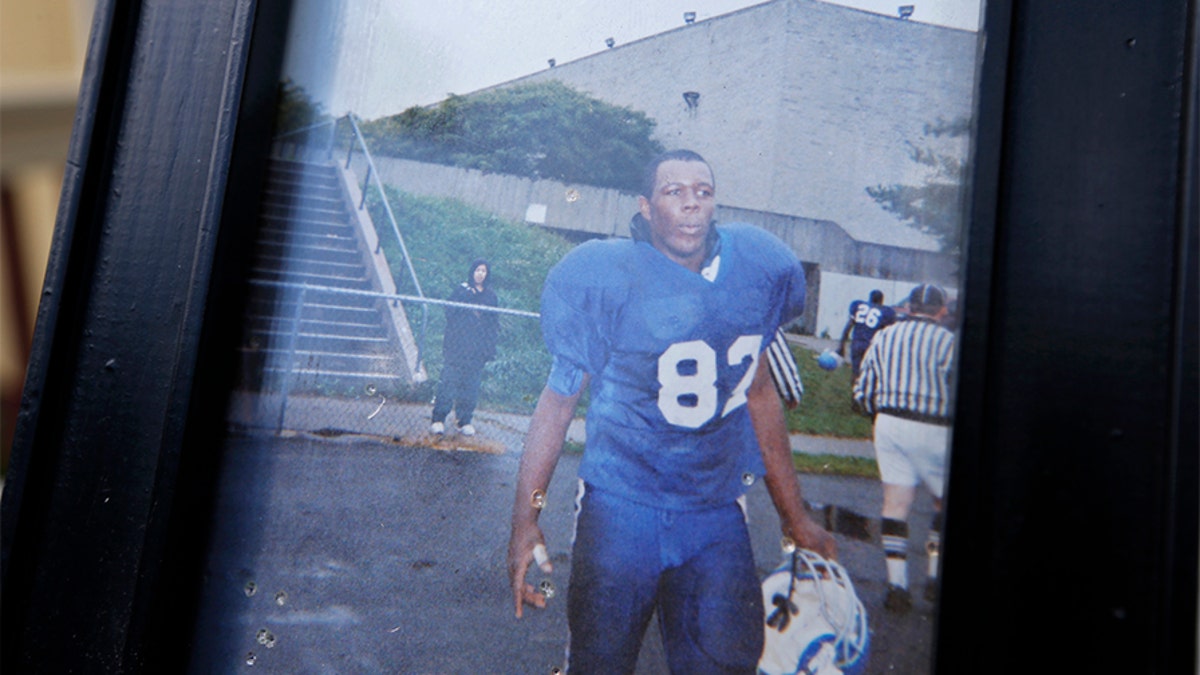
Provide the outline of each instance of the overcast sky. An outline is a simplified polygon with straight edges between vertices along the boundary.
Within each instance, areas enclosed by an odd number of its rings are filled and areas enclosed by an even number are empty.
[[[352,111],[366,120],[397,113],[410,106],[436,103],[450,93],[463,94],[545,69],[550,57],[562,64],[605,49],[605,39],[611,37],[619,45],[679,27],[685,11],[695,11],[697,22],[757,4],[762,0],[524,0],[520,4],[483,0],[444,0],[416,2],[407,0],[308,0],[302,3],[294,20],[285,75],[304,86],[335,116]],[[834,3],[895,17],[899,4],[915,4],[912,20],[975,31],[979,28],[981,0],[842,0]],[[340,7],[343,14],[335,20],[330,16],[330,7]]]

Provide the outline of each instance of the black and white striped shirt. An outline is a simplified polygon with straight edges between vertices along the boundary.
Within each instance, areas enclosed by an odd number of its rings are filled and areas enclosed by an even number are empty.
[[[803,387],[797,365],[782,329],[777,329],[774,339],[767,349],[770,371],[777,393],[788,408],[793,408],[798,405],[803,395]]]
[[[931,319],[911,317],[886,328],[876,334],[864,356],[861,373],[854,387],[854,398],[866,412],[889,414],[942,424],[949,424],[951,392],[950,383],[954,346],[954,334]]]

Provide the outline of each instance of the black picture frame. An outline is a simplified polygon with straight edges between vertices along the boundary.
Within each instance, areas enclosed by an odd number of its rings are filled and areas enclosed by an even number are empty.
[[[265,165],[257,161],[270,138],[290,2],[124,2],[97,2],[42,304],[16,433],[22,449],[13,453],[3,504],[3,665],[21,672],[168,672],[180,669],[197,594],[194,579],[205,543],[205,511],[214,491],[224,408],[235,369],[229,356],[238,338],[253,219]],[[112,377],[106,384],[89,376],[98,371]],[[66,649],[55,636],[72,636]]]
[[[970,228],[966,244],[960,371],[935,668],[938,673],[1036,671],[1190,672],[1196,668],[1198,335],[1197,202],[1197,9],[1195,0],[1032,3],[993,1],[987,4]],[[233,375],[251,227],[263,167],[254,148],[270,138],[288,2],[110,0],[99,3],[10,470],[3,494],[3,666],[13,672],[173,672],[186,662],[206,519],[213,492],[225,401]]]

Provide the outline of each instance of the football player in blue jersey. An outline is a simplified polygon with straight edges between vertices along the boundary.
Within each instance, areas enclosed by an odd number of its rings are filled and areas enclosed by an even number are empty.
[[[895,322],[897,318],[895,310],[884,305],[884,294],[879,290],[872,290],[869,296],[869,301],[855,300],[849,305],[849,318],[840,340],[838,351],[845,359],[847,339],[850,341],[850,360],[852,365],[853,377],[856,381],[860,373],[863,357],[873,337],[878,331]]]
[[[742,499],[749,485],[762,477],[780,517],[784,537],[831,558],[837,554],[834,539],[807,515],[794,469],[782,407],[763,354],[778,326],[802,312],[806,282],[798,259],[778,238],[745,224],[714,226],[715,182],[709,165],[694,151],[673,151],[657,158],[647,168],[631,240],[592,241],[575,248],[549,273],[542,295],[542,328],[554,364],[535,410],[520,463],[507,563],[517,618],[526,604],[544,608],[546,599],[525,578],[531,562],[551,573],[538,517],[570,423],[582,391],[590,390],[586,447],[580,467],[568,607],[570,672],[633,673],[649,618],[657,610],[667,660],[673,673],[754,673],[763,645],[763,606]]]

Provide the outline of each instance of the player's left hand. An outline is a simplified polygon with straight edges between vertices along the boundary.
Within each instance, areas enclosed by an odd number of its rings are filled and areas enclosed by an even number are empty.
[[[800,547],[811,550],[830,560],[837,560],[837,544],[835,538],[806,514],[800,522],[784,527],[784,534],[790,537]]]

